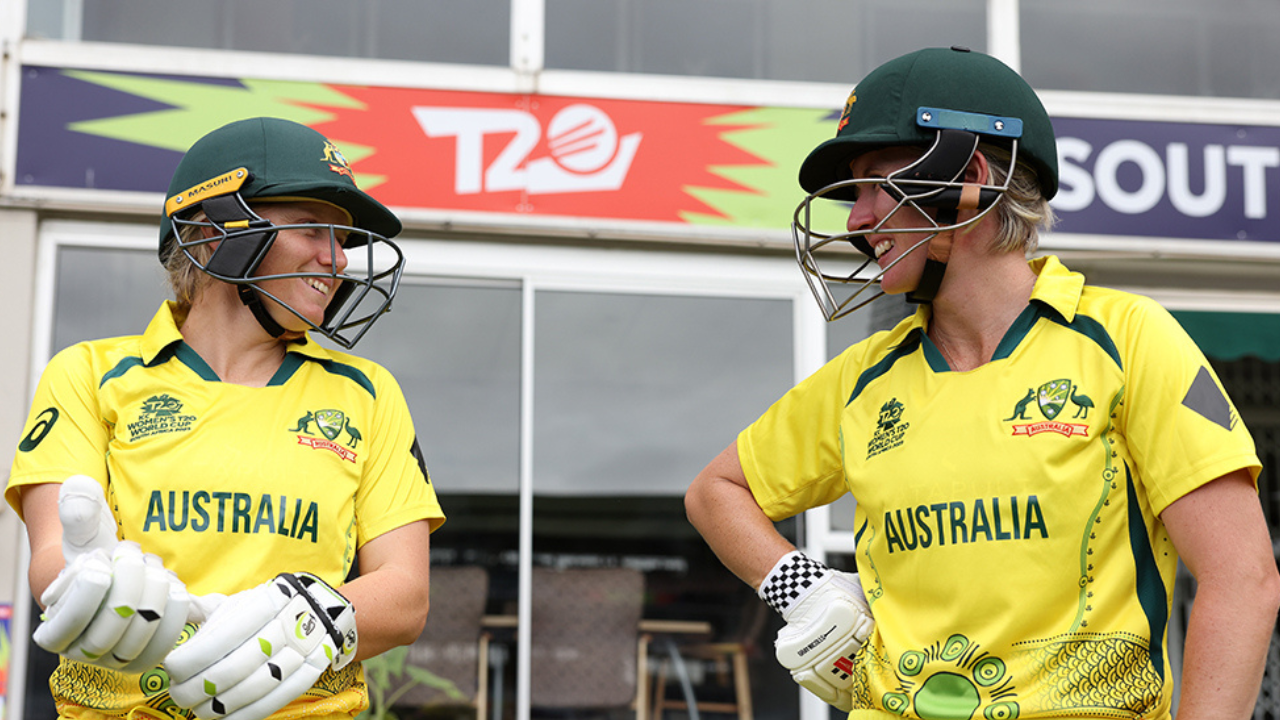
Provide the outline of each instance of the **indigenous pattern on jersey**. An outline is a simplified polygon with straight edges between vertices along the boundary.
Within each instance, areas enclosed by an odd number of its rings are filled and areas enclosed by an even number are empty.
[[[857,567],[877,625],[855,661],[854,716],[1031,718],[1168,718],[1173,685],[1165,643],[1177,557],[1158,514],[1181,496],[1229,472],[1248,467],[1255,480],[1261,467],[1251,438],[1203,355],[1169,314],[1148,298],[1092,287],[1051,257],[1031,263],[1038,276],[1030,304],[1009,330],[991,362],[969,372],[953,372],[925,334],[929,308],[852,347],[789,392],[738,437],[739,457],[753,492],[766,514],[775,520],[854,494]]]
[[[164,304],[143,335],[80,343],[57,354],[44,371],[6,489],[6,501],[20,513],[20,486],[61,481],[72,474],[87,474],[103,483],[123,539],[138,541],[143,551],[158,554],[195,594],[232,593],[254,587],[282,572],[309,571],[337,588],[349,574],[358,548],[377,536],[420,519],[436,528],[445,520],[421,456],[406,402],[394,378],[375,363],[308,342],[290,345],[284,364],[266,387],[255,388],[222,382],[181,337],[173,303]],[[168,700],[163,670],[127,676],[63,659],[51,682],[57,700],[121,717],[140,706],[180,713]],[[329,712],[357,712],[366,702],[359,672],[326,674],[312,695],[333,696]],[[297,714],[296,702],[275,718]]]

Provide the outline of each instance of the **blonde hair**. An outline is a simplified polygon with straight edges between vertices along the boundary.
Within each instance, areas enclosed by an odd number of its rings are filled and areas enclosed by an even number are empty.
[[[164,265],[167,275],[167,280],[179,309],[183,312],[189,311],[197,296],[213,279],[192,262],[192,256],[202,266],[207,264],[213,253],[212,243],[202,243],[190,246],[185,252],[174,240],[171,251]],[[176,233],[184,244],[198,241],[204,226],[197,224],[175,224]],[[197,213],[190,220],[197,223],[205,221],[204,213]]]
[[[1037,250],[1040,231],[1050,229],[1056,222],[1056,217],[1047,199],[1043,196],[1040,185],[1034,170],[1020,158],[1016,164],[1007,190],[999,201],[994,212],[999,227],[992,245],[992,250],[998,253],[1017,251],[1028,254]],[[1011,159],[1011,152],[1004,148],[983,143],[978,148],[988,158],[992,176],[989,183],[993,185],[1003,185]]]

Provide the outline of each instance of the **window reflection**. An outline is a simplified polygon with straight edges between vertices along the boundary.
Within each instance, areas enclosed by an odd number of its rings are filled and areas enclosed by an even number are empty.
[[[56,289],[51,354],[82,341],[110,337],[141,334],[163,301],[171,298],[163,270],[154,251],[92,248],[67,246],[60,249],[57,256],[59,280]]]
[[[910,2],[827,0],[546,0],[546,65],[551,68],[716,77],[851,83],[881,62],[924,45],[966,44],[978,51],[985,48],[985,0],[915,0]]]
[[[682,495],[693,476],[763,409],[789,388],[792,379],[791,302],[775,300],[539,291],[536,297],[534,432],[534,485],[536,493],[563,495]]]
[[[519,472],[521,293],[518,283],[444,281],[418,277],[402,282],[391,312],[380,318],[356,349],[356,353],[386,366],[399,382],[410,407],[423,452],[440,496],[506,494],[518,494]],[[446,504],[451,524],[455,512]]]
[[[1188,0],[1085,0],[1067,5],[1053,0],[1021,0],[1022,70],[1028,82],[1038,89],[1280,99],[1280,79],[1274,70],[1280,62],[1280,47],[1273,41],[1280,30],[1280,14],[1273,3],[1238,0],[1205,3]]]
[[[77,40],[233,50],[507,66],[510,42],[510,0],[360,0],[172,0],[78,0],[63,2],[31,1],[27,28],[30,36]]]

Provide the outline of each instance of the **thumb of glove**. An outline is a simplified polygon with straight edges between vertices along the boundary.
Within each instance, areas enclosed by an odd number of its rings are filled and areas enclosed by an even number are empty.
[[[227,599],[227,595],[219,593],[212,593],[207,595],[197,596],[193,595],[188,609],[187,622],[197,625],[203,625],[209,618]]]
[[[67,478],[60,487],[58,504],[63,533],[63,555],[68,566],[78,557],[97,548],[105,549],[109,556],[117,543],[116,522],[109,509],[100,484],[93,478],[83,475],[77,475]]]

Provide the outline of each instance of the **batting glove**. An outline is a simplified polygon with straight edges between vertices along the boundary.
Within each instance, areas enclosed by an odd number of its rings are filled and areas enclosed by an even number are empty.
[[[758,595],[788,622],[778,633],[775,643],[776,657],[797,683],[824,701],[846,712],[851,710],[852,658],[870,634],[874,622],[856,574],[837,571],[798,552],[791,552],[780,559],[758,589]]]
[[[170,677],[169,695],[177,705],[192,710],[202,720],[262,720],[309,690],[326,668],[341,669],[353,661],[357,643],[355,610],[342,595],[319,578],[306,573],[283,573],[266,583],[223,599],[191,638],[168,655],[164,666]]]
[[[61,522],[65,567],[40,597],[46,609],[32,638],[40,647],[78,661],[132,673],[142,672],[158,665],[180,636],[187,617],[190,598],[183,583],[154,554],[144,554],[136,542],[116,540],[116,524],[97,480],[81,475],[68,478],[59,489],[58,511]]]

